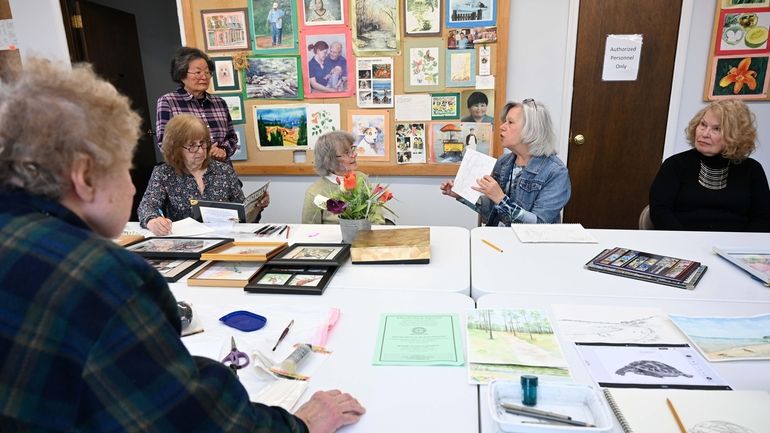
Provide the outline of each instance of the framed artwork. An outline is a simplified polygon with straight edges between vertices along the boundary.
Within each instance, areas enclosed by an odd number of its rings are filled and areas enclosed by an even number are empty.
[[[347,8],[348,2],[341,0],[299,0],[302,5],[301,11],[302,13],[302,21],[304,26],[336,25],[334,24],[347,25]]]
[[[257,106],[253,107],[255,131],[258,147],[262,150],[295,150],[307,148],[307,113],[305,105],[271,105],[267,106]]]
[[[247,67],[244,72],[245,77],[247,98],[262,99],[302,99],[303,91],[300,72],[301,68],[299,56],[290,56],[270,57],[252,56],[247,59]]]
[[[418,163],[427,163],[426,128],[426,123],[404,123],[396,123],[395,131],[396,141],[396,149],[397,163],[401,164]]]
[[[400,45],[399,0],[352,0],[353,16],[352,35],[355,42],[354,49],[356,55],[364,55],[376,53],[393,53],[398,52]]]
[[[339,266],[318,266],[276,265],[266,264],[243,289],[248,292],[259,293],[322,295],[330,280]]]
[[[768,55],[756,57],[714,57],[711,72],[709,99],[713,100],[723,98],[758,99],[768,99],[768,81],[767,77],[768,65]]]
[[[460,117],[460,93],[435,93],[431,95],[431,120],[456,119]]]
[[[732,8],[738,8],[761,7],[766,7],[770,5],[770,0],[720,0],[723,9]]]
[[[465,145],[465,149],[472,149],[487,155],[491,155],[493,132],[493,125],[489,123],[481,123],[461,122],[460,125],[462,129],[460,136]]]
[[[438,0],[405,0],[403,19],[404,25],[404,34],[407,36],[435,36],[441,34],[441,2]]]
[[[768,45],[768,27],[770,23],[770,8],[759,8],[747,9],[735,9],[723,10],[719,17],[719,33],[720,37],[716,42],[715,47],[716,55],[736,55],[741,54],[756,55],[770,52]]]
[[[357,103],[359,107],[364,108],[393,107],[393,57],[358,57],[356,60],[356,83]]]
[[[147,258],[146,260],[164,277],[167,282],[175,282],[192,270],[204,262],[203,261],[192,259],[155,259]]]
[[[754,278],[761,282],[766,286],[770,286],[770,249],[758,249],[753,251],[749,248],[721,248],[713,247],[714,251],[722,257],[750,274]]]
[[[116,238],[111,239],[118,245],[124,247],[145,239],[145,236],[139,233],[131,232],[123,232]]]
[[[491,26],[496,26],[496,4],[497,0],[448,0],[446,11],[446,23],[448,28],[476,27]]]
[[[444,88],[444,74],[442,73],[444,66],[444,62],[445,42],[440,38],[427,38],[413,39],[409,38],[404,40],[404,63],[403,86],[405,92],[429,92],[435,90],[440,90]]]
[[[233,124],[240,124],[245,123],[244,108],[242,94],[238,93],[234,93],[232,94],[222,94],[216,95],[223,99],[227,105]]]
[[[230,287],[236,287],[243,288],[249,281],[259,270],[263,263],[246,261],[212,261],[187,279],[187,284],[193,286],[207,286]]]
[[[226,51],[247,50],[249,46],[248,12],[246,8],[236,8],[234,9],[200,10],[203,29],[204,42],[206,51]]]
[[[248,153],[246,137],[245,128],[245,124],[239,124],[233,126],[237,137],[239,146],[237,151],[229,158],[233,161],[237,161],[248,160]]]
[[[289,265],[312,266],[340,266],[346,262],[350,252],[350,244],[346,244],[296,243],[291,246],[273,258],[269,263],[272,265]]]
[[[494,115],[495,111],[494,100],[494,90],[464,90],[461,95],[461,122],[482,122],[492,124],[494,123]]]
[[[354,145],[357,152],[357,159],[365,161],[389,161],[390,157],[390,133],[389,120],[390,116],[388,110],[376,110],[369,109],[365,110],[348,110],[349,118],[348,129],[356,139]]]
[[[465,146],[462,126],[459,122],[432,122],[430,125],[429,140],[429,162],[441,164],[451,163],[458,164],[462,161]]]
[[[201,260],[228,261],[266,261],[287,247],[287,242],[261,242],[235,241],[228,244],[212,249],[201,255]]]
[[[325,133],[341,129],[340,104],[307,104],[308,134],[308,148],[313,149],[318,138]]]
[[[257,54],[297,54],[297,36],[298,32],[296,4],[296,0],[248,0],[249,14],[251,20],[253,39],[253,51]]]
[[[447,50],[446,59],[446,87],[471,87],[475,86],[476,72],[476,52],[473,48],[466,50]]]
[[[326,98],[351,96],[354,90],[353,67],[354,63],[352,50],[350,33],[345,26],[320,26],[306,29],[301,35],[301,43],[302,69],[305,98]]]
[[[151,237],[126,247],[127,250],[134,252],[146,258],[170,258],[199,259],[201,254],[211,249],[229,242],[233,242],[233,239],[224,238],[182,237]]]
[[[225,91],[236,91],[240,90],[240,84],[239,75],[233,66],[232,57],[212,57],[211,59],[214,64],[213,86],[214,92]]]

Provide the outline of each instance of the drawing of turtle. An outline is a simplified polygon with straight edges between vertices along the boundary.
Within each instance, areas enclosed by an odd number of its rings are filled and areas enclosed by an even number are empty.
[[[641,375],[650,376],[659,378],[670,377],[676,377],[683,376],[689,378],[694,376],[686,374],[671,366],[661,362],[652,360],[638,360],[640,361],[635,361],[617,370],[616,374],[623,376],[629,372]]]
[[[731,422],[718,420],[712,420],[710,421],[704,421],[700,422],[688,429],[688,433],[755,433],[754,430]]]

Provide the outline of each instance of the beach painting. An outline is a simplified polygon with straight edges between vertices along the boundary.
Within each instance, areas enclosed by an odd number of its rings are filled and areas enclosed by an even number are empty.
[[[671,319],[709,361],[729,361],[770,359],[770,314],[739,317],[698,317],[670,315]]]

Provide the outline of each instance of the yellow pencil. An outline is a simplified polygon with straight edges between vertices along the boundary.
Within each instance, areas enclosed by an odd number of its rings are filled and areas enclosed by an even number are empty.
[[[503,250],[494,244],[487,240],[483,239],[482,238],[482,242],[483,242],[495,250],[501,253],[503,252]]]

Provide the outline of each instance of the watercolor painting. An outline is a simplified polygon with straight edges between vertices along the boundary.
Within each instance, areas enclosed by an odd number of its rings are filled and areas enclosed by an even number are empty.
[[[363,55],[367,52],[396,52],[400,45],[400,23],[397,0],[353,0],[353,10],[354,14],[352,35],[355,42],[354,50],[357,55]]]
[[[384,110],[348,110],[349,120],[349,130],[355,138],[354,145],[358,155],[358,160],[369,160],[388,161],[390,152],[389,143],[390,130],[389,132],[389,116],[388,111]]]
[[[302,105],[289,105],[285,106],[272,105],[268,106],[254,106],[254,120],[256,127],[257,144],[261,150],[294,150],[307,148],[307,120],[306,107]]]
[[[766,99],[768,83],[767,77],[768,63],[768,56],[739,56],[737,57],[715,57],[712,72],[713,81],[711,86],[710,99],[734,98],[745,99]]]
[[[313,149],[318,138],[325,133],[341,129],[340,104],[307,104],[308,132],[308,148]]]
[[[450,119],[457,119],[460,115],[460,93],[435,93],[431,95],[431,120]]]
[[[676,315],[670,315],[671,320],[683,331],[701,353],[710,361],[724,361],[770,359],[770,314],[751,316],[752,317],[696,317]]]
[[[238,9],[201,10],[201,20],[203,27],[203,32],[205,47],[205,51],[229,51],[249,49],[249,37],[247,15],[247,9]]]
[[[409,36],[436,35],[441,33],[441,5],[439,0],[406,0],[404,11],[404,33]]]
[[[232,94],[220,94],[216,95],[224,100],[227,105],[231,118],[233,124],[240,124],[245,123],[244,108],[242,97],[241,93],[236,93]]]
[[[716,42],[715,50],[717,55],[736,54],[769,53],[770,49],[768,45],[768,27],[770,23],[770,7],[760,9],[734,9],[722,11],[719,17],[720,26],[719,31],[721,36]]]
[[[298,56],[287,56],[285,57],[249,57],[247,67],[245,71],[246,90],[247,98],[268,99],[302,99],[302,85],[300,81],[300,64]]]

